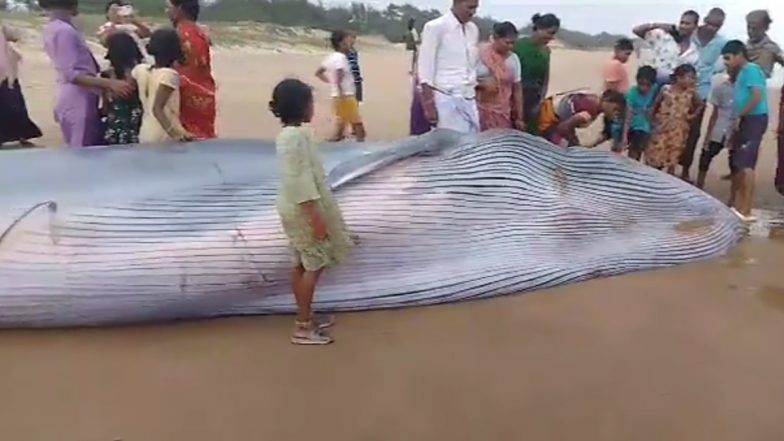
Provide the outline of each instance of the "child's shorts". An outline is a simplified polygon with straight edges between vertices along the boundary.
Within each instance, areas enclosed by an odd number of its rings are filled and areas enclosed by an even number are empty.
[[[651,137],[650,133],[644,131],[638,130],[630,130],[627,136],[627,140],[630,152],[637,153],[643,153],[647,147],[649,143]]]
[[[739,171],[745,169],[755,169],[761,144],[768,125],[768,114],[762,115],[748,115],[741,118],[739,130],[733,139],[732,152],[732,165],[734,169]]]
[[[343,123],[352,125],[359,124],[362,122],[359,110],[359,105],[355,96],[347,96],[340,98],[334,97],[333,102],[335,113],[338,119]]]

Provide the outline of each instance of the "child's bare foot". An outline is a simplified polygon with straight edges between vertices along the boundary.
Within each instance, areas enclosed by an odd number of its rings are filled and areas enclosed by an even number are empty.
[[[291,338],[291,343],[298,345],[326,345],[332,343],[333,339],[329,336],[321,333],[316,324],[312,321],[303,322],[295,321],[295,330]]]

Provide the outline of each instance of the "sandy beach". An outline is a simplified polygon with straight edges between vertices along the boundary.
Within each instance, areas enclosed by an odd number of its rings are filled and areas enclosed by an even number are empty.
[[[291,317],[230,318],[210,321],[123,328],[0,332],[0,439],[11,441],[204,441],[227,440],[457,440],[780,441],[784,432],[784,349],[784,279],[780,273],[784,259],[784,235],[778,228],[761,229],[726,257],[716,261],[587,282],[531,294],[437,307],[339,315],[336,344],[325,348],[300,348],[288,344]],[[313,74],[323,54],[275,53],[261,49],[216,47],[214,54],[215,75],[219,84],[219,133],[224,138],[273,138],[279,126],[267,109],[273,84],[288,75],[314,82]],[[371,140],[399,139],[407,134],[410,93],[409,54],[397,47],[360,47],[367,94],[362,110]],[[21,45],[25,59],[20,76],[32,117],[46,134],[38,143],[60,149],[59,131],[52,118],[54,75],[35,34]],[[553,52],[553,92],[600,85],[600,66],[610,53],[559,49]],[[784,211],[784,199],[772,189],[775,149],[772,123],[760,163],[756,207]],[[316,85],[316,131],[326,137],[332,125],[326,86]],[[725,172],[726,158],[723,153],[714,163],[708,191],[723,199],[728,189],[717,177]]]

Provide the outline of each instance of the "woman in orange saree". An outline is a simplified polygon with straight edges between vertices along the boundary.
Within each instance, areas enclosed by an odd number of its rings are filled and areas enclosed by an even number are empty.
[[[180,76],[181,122],[184,128],[198,139],[208,139],[217,137],[215,128],[216,112],[216,86],[212,73],[210,47],[211,43],[205,32],[197,23],[199,12],[199,0],[167,0],[167,14],[175,26],[181,41],[185,60],[177,66],[177,70]]]

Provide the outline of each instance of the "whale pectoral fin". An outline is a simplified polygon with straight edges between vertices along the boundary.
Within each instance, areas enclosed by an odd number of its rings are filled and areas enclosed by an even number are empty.
[[[59,207],[55,201],[45,201],[34,205],[25,211],[11,222],[0,234],[0,245],[9,238],[14,229],[26,218],[39,208],[46,207],[49,214],[49,230],[51,239],[54,244],[57,244],[59,240],[59,229],[56,220],[56,215]]]
[[[58,210],[58,206],[56,202],[51,201],[47,204],[47,208],[49,213],[49,235],[53,245],[58,245],[61,237],[61,225],[57,218]]]

